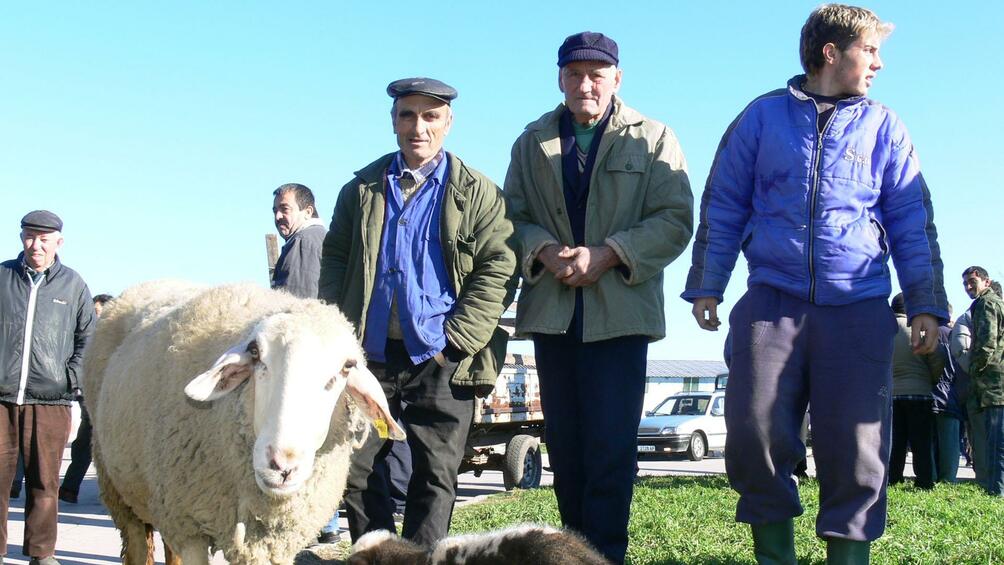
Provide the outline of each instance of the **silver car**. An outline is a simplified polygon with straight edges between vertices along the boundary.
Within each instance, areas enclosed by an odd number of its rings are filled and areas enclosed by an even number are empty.
[[[724,390],[718,390],[711,392],[694,392],[680,393],[669,396],[641,419],[638,434],[638,454],[651,453],[676,453],[685,452],[691,460],[700,461],[711,451],[724,451],[726,436]]]

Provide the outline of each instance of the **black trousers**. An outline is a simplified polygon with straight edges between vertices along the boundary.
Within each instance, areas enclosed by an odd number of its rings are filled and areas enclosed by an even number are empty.
[[[647,336],[627,336],[586,344],[570,333],[563,335],[534,334],[537,371],[540,382],[542,407],[546,424],[545,435],[549,462],[554,474],[554,488],[563,525],[581,533],[613,563],[623,563],[628,543],[628,528],[637,454],[637,434],[644,396],[648,343]]]
[[[80,402],[81,418],[76,437],[71,444],[71,462],[66,471],[61,487],[75,494],[79,494],[80,488],[86,472],[92,461],[91,441],[92,433],[92,427],[86,407]]]
[[[916,476],[915,483],[916,488],[933,489],[935,477],[934,440],[935,432],[935,419],[932,409],[932,399],[894,399],[892,418],[892,443],[890,463],[890,484],[903,483],[907,448],[913,453],[913,469]]]
[[[449,384],[458,364],[449,362],[442,368],[433,359],[417,365],[412,364],[403,343],[398,340],[388,340],[385,352],[386,364],[370,363],[370,369],[381,383],[393,416],[403,423],[412,459],[412,474],[408,485],[402,536],[422,545],[430,546],[447,535],[456,495],[457,473],[462,458],[473,417],[474,392],[472,387],[457,387]],[[394,509],[384,476],[373,468],[382,466],[394,442],[380,438],[372,432],[362,447],[353,455],[345,495],[345,502],[351,538],[353,542],[367,532],[382,529],[395,531],[393,516]]]
[[[392,447],[384,460],[384,467],[376,470],[383,475],[388,487],[388,493],[396,512],[403,514],[406,506],[408,485],[412,474],[411,450],[406,441],[393,441]]]

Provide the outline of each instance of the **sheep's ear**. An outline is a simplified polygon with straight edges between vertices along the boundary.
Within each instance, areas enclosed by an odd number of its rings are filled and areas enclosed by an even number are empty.
[[[186,385],[184,392],[189,398],[199,401],[210,401],[228,394],[253,375],[257,347],[256,342],[252,341],[232,347],[218,359],[210,369],[194,378]]]
[[[347,381],[346,388],[357,405],[377,429],[381,437],[389,437],[394,440],[406,440],[406,435],[390,413],[385,395],[377,379],[370,371],[360,364],[356,364],[347,369]]]

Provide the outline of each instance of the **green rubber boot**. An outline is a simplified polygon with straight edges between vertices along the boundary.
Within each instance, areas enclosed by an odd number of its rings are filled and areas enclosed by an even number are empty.
[[[789,519],[785,521],[759,525],[750,525],[754,544],[754,555],[758,565],[796,565],[794,542],[794,535],[793,520]]]
[[[827,565],[868,565],[870,557],[870,542],[866,541],[856,541],[844,539],[827,538]]]

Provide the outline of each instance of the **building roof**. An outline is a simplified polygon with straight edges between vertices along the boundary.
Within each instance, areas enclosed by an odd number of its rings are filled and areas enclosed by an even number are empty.
[[[679,378],[684,377],[711,378],[727,372],[727,367],[723,361],[690,360],[649,360],[647,364],[646,377],[672,377]]]
[[[517,368],[521,367],[536,368],[534,355],[519,354],[507,353],[505,358],[504,367]]]
[[[688,360],[649,360],[647,363],[646,378],[683,378],[687,377],[706,378],[713,378],[728,371],[724,362],[720,361]],[[513,354],[506,355],[505,366],[510,368],[527,367],[535,367],[535,360],[533,355]]]

